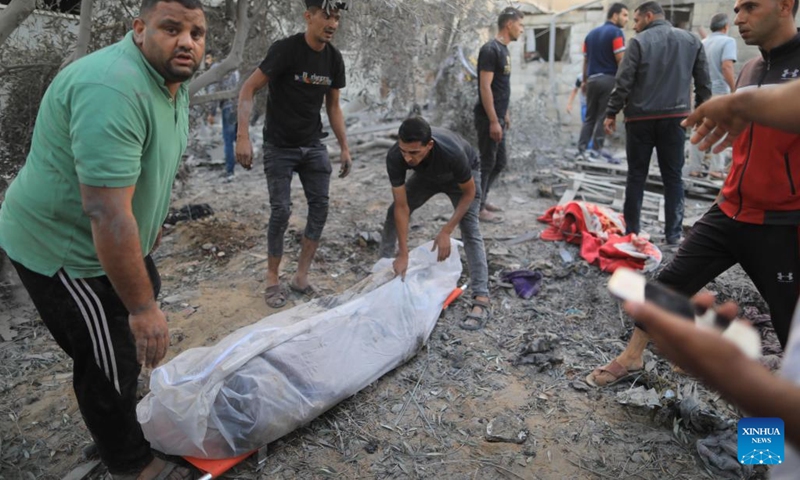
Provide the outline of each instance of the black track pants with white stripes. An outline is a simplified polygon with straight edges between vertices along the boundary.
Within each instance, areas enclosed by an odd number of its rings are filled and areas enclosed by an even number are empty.
[[[58,344],[73,360],[73,386],[82,416],[98,448],[102,460],[112,475],[138,472],[153,459],[150,446],[144,437],[135,413],[137,381],[141,368],[137,361],[135,343],[128,321],[128,312],[106,276],[72,280],[61,270],[51,278],[29,270],[20,264],[12,262],[42,319]],[[160,277],[149,255],[145,260],[156,296],[160,287]]]

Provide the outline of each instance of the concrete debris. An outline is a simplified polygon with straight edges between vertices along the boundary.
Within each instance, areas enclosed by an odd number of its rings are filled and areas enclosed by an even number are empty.
[[[490,421],[486,428],[486,432],[485,439],[490,442],[498,442],[520,444],[524,443],[528,436],[528,432],[524,422],[518,418],[506,415],[496,417]]]
[[[731,421],[721,417],[718,413],[711,409],[704,403],[693,396],[689,396],[681,400],[679,407],[680,414],[685,425],[700,433],[711,432],[728,428],[732,423]]]
[[[643,385],[635,388],[619,392],[617,395],[617,402],[621,404],[648,408],[661,407],[662,405],[660,401],[658,392],[654,389],[646,389]]]

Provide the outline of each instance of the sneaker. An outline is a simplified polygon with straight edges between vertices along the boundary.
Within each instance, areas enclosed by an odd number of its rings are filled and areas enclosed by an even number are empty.
[[[588,150],[586,156],[586,161],[591,162],[597,162],[601,161],[602,158],[600,153],[595,150]]]
[[[234,174],[232,173],[226,173],[223,177],[223,181],[226,183],[231,183],[234,179]]]

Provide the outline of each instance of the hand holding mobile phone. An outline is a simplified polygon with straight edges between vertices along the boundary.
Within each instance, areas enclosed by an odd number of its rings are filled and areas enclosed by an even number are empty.
[[[711,328],[718,331],[726,338],[738,346],[747,357],[757,360],[761,354],[761,339],[759,334],[749,323],[724,316],[712,308],[706,309],[697,307],[686,297],[655,282],[648,282],[644,276],[637,272],[629,269],[621,268],[616,270],[609,280],[608,287],[611,294],[621,300],[627,300],[643,303],[649,301],[668,311],[695,323],[698,328]],[[643,326],[636,324],[640,328],[646,331]]]

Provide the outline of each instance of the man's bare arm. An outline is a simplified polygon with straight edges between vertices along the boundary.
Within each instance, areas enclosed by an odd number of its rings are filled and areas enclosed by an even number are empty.
[[[491,85],[494,77],[494,72],[490,71],[479,71],[479,86],[481,97],[481,102],[490,123],[490,136],[496,143],[502,140],[503,133],[494,105],[493,93],[491,89]]]
[[[625,306],[629,314],[643,325],[662,353],[677,364],[691,372],[749,414],[758,417],[779,417],[785,422],[786,436],[796,448],[800,448],[800,411],[797,407],[800,403],[800,386],[773,375],[760,364],[747,358],[735,345],[711,329],[698,328],[693,322],[688,322],[650,303],[640,304],[629,302]],[[737,312],[734,304],[722,305],[732,311],[732,317]],[[710,295],[704,303],[709,306],[714,301]]]
[[[132,203],[135,187],[115,188],[105,188],[80,185],[83,207],[91,222],[93,241],[102,267],[129,313],[129,322],[136,342],[138,362],[147,367],[155,367],[163,358],[169,345],[169,336],[165,316],[155,301],[153,287],[143,260],[144,256],[139,238],[138,225],[132,211]]]
[[[399,252],[394,264],[395,273],[399,275],[404,279],[407,268],[409,251],[408,246],[408,230],[410,215],[410,208],[407,201],[405,185],[397,187],[392,187],[392,192],[394,200],[394,218],[397,235]]]
[[[624,51],[613,54],[615,55],[615,60],[617,65],[620,65],[624,57]]]
[[[736,88],[736,82],[734,70],[734,62],[731,60],[724,60],[721,66],[721,70],[724,78],[730,89],[731,93],[735,92]]]
[[[458,226],[460,222],[466,214],[475,198],[476,192],[476,187],[474,178],[470,178],[467,182],[459,185],[462,195],[451,217],[442,229],[444,232],[445,230],[450,236]]]
[[[719,153],[733,143],[736,138],[752,122],[790,132],[800,133],[800,92],[800,81],[794,81],[775,88],[749,89],[730,95],[716,97],[704,103],[697,109],[681,124],[685,127],[694,127],[695,131],[690,140],[703,150],[715,145],[713,153]]]
[[[241,87],[238,100],[238,113],[237,118],[238,122],[235,152],[237,161],[244,167],[248,169],[252,167],[252,146],[249,135],[249,127],[255,94],[269,83],[269,77],[262,72],[258,67]]]
[[[341,153],[341,165],[339,175],[340,178],[344,178],[350,173],[352,162],[346,135],[346,126],[345,119],[340,104],[340,89],[330,89],[325,96],[326,108],[331,127],[336,137],[340,147]]]
[[[567,113],[570,114],[572,109],[572,105],[577,95],[578,91],[581,87],[575,87],[571,92],[571,93],[567,101],[566,110]]]

